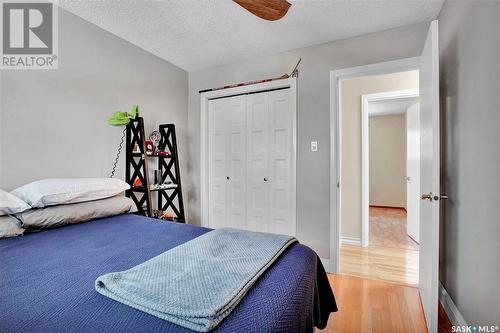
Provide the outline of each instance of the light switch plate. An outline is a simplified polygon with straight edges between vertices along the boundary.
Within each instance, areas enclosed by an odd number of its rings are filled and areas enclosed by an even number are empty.
[[[311,141],[311,151],[313,152],[317,152],[318,148],[317,141]]]

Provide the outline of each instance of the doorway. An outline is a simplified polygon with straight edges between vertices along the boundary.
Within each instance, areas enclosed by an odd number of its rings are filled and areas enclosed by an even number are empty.
[[[419,242],[419,204],[420,135],[418,89],[410,89],[361,95],[361,123],[362,205],[362,229],[361,242],[364,247],[368,246],[373,238],[372,244],[383,246],[401,248],[414,248]],[[418,71],[401,73],[400,78],[403,85],[418,85]],[[370,223],[374,224],[375,228],[370,228]]]
[[[440,201],[447,197],[440,194],[440,151],[439,76],[439,61],[438,22],[433,20],[430,24],[424,46],[421,53],[418,57],[335,70],[330,72],[330,116],[331,133],[330,168],[330,241],[330,262],[329,271],[339,274],[340,266],[341,228],[344,224],[343,218],[346,213],[359,214],[357,210],[349,210],[345,213],[343,190],[350,185],[342,176],[344,167],[342,162],[344,134],[340,125],[343,121],[341,109],[343,103],[341,86],[343,81],[354,78],[415,70],[419,70],[420,134],[420,216],[419,278],[418,286],[429,332],[437,332],[438,297],[439,281],[438,275],[439,261],[439,225]],[[341,242],[350,241],[361,243],[360,239],[347,239],[343,238]],[[361,169],[358,173],[358,180],[361,180]],[[356,137],[352,132],[346,134]],[[355,193],[357,188],[351,187]],[[357,230],[360,235],[362,230]],[[357,126],[361,123],[360,119]]]
[[[342,201],[340,263],[340,273],[418,286],[418,243],[408,235],[408,230],[418,229],[418,216],[413,209],[410,217],[407,213],[408,204],[411,200],[411,208],[418,204],[418,192],[407,194],[408,189],[416,189],[408,186],[409,180],[418,181],[418,175],[409,176],[407,166],[411,164],[419,163],[419,157],[407,154],[408,146],[418,146],[418,135],[407,135],[407,127],[418,127],[418,117],[415,123],[414,113],[418,111],[418,71],[414,70],[378,75],[363,76],[344,80],[340,83],[341,99],[341,132],[342,150],[341,157]],[[407,117],[407,113],[412,113],[412,117]]]

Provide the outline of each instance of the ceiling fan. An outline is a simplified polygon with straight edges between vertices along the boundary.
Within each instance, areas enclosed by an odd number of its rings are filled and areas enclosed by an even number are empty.
[[[253,14],[265,20],[272,21],[278,20],[285,16],[291,4],[285,0],[232,0]]]

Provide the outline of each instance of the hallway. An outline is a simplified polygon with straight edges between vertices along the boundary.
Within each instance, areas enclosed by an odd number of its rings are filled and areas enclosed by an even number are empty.
[[[407,215],[405,210],[401,208],[375,207],[371,205],[370,210],[369,225],[370,223],[370,245],[385,247],[418,250],[419,246],[412,238],[407,235],[406,224]]]
[[[399,208],[370,207],[370,243],[368,247],[364,247],[344,244],[341,247],[340,273],[355,276],[386,281],[418,287],[419,245],[406,234],[406,210]]]

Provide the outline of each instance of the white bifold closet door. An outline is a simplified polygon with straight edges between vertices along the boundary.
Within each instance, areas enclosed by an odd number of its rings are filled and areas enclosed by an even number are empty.
[[[209,102],[210,179],[209,222],[210,227],[228,226],[257,231],[292,235],[296,234],[292,174],[293,162],[292,158],[293,142],[292,115],[290,101],[290,88],[268,92],[264,92],[213,100]]]
[[[209,110],[209,116],[210,136],[209,141],[210,149],[209,193],[210,201],[209,214],[210,228],[224,227],[245,228],[245,207],[246,163],[245,102],[245,96],[237,96],[210,101]]]

